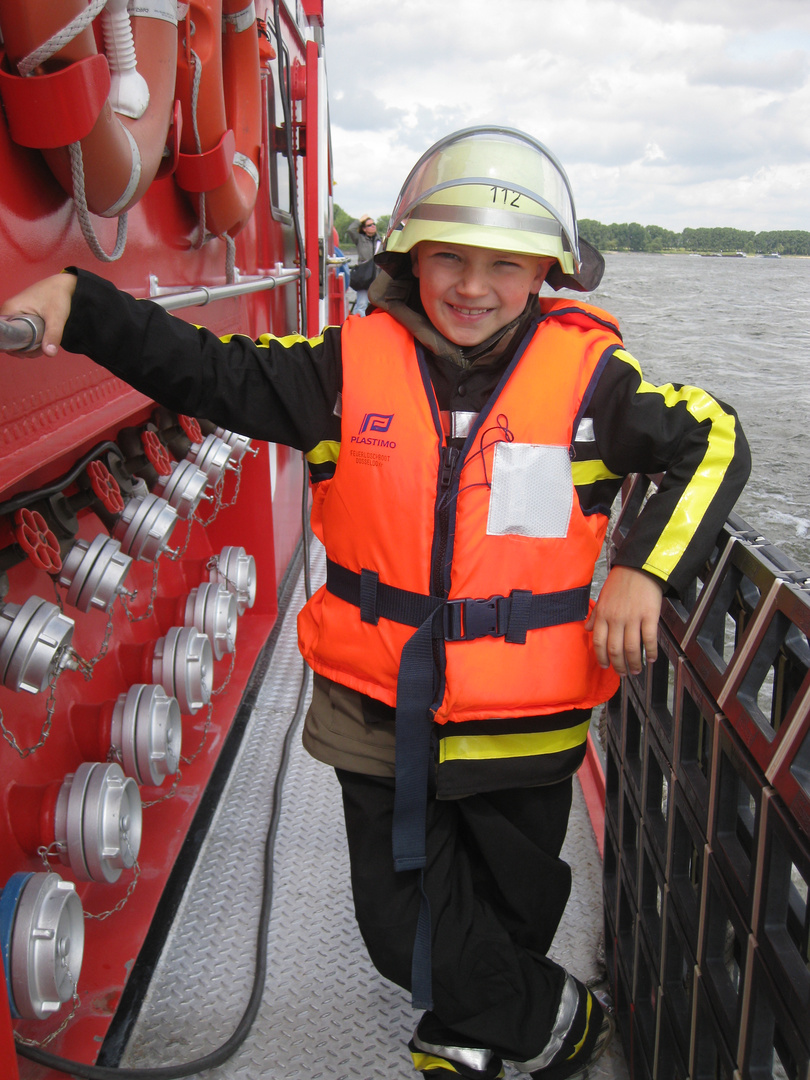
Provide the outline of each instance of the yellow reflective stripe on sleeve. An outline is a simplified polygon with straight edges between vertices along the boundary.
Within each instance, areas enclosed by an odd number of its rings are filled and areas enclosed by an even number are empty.
[[[258,344],[263,347],[267,347],[271,341],[276,342],[287,348],[300,343],[307,343],[312,346],[320,345],[323,341],[323,334],[310,338],[306,338],[299,334],[292,334],[281,337],[276,337],[271,334],[262,334],[257,340]],[[227,340],[226,337],[221,340]]]
[[[277,337],[271,334],[267,333],[261,335],[256,339],[256,343],[261,347],[268,347],[271,341],[278,343],[287,349],[299,343],[307,343],[313,346],[320,345],[323,341],[323,334],[310,338],[306,338],[299,334],[293,334],[282,337]],[[220,340],[224,343],[227,343],[236,337],[247,335],[235,333],[221,336]],[[198,330],[201,326],[194,324]]]
[[[572,462],[572,474],[574,486],[587,486],[603,480],[620,479],[619,474],[612,473],[600,459],[590,461]]]
[[[326,462],[337,462],[340,451],[340,442],[336,441],[323,441],[315,446],[312,450],[308,452],[304,455],[307,461],[314,465],[322,464]]]
[[[517,734],[448,736],[440,739],[439,761],[503,759],[553,754],[581,746],[587,737],[590,719],[574,727],[552,731]]]
[[[669,409],[683,402],[688,412],[699,423],[711,421],[704,457],[683,492],[671,516],[642,568],[666,580],[672,573],[694,535],[719,487],[728,467],[733,459],[736,435],[736,422],[734,416],[725,412],[715,399],[702,389],[686,385],[677,390],[671,383],[656,387],[642,379],[636,393],[655,393],[661,395]],[[631,355],[623,350],[617,350],[614,356],[632,365],[641,375],[639,365]]]

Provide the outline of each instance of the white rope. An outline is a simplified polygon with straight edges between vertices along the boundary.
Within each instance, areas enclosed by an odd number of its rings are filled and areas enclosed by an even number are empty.
[[[200,59],[194,51],[189,51],[194,63],[194,73],[191,98],[192,126],[194,136],[196,152],[199,156],[202,152],[197,118],[199,89],[201,80],[202,66]],[[195,250],[199,250],[205,242],[206,236],[205,216],[206,218],[205,192],[199,192],[199,235],[193,246]]]
[[[82,152],[80,142],[73,142],[69,147],[72,170],[74,198],[78,217],[83,235],[92,253],[102,262],[115,262],[122,256],[126,244],[127,228],[127,213],[119,215],[115,247],[111,254],[107,254],[102,248],[93,228],[85,196],[85,183]]]
[[[18,63],[17,68],[20,76],[29,76],[34,69],[62,49],[92,23],[106,5],[107,0],[90,0],[87,9],[79,15],[44,43]]]

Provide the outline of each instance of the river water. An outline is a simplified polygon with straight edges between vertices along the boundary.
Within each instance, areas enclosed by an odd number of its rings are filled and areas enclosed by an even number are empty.
[[[606,270],[600,288],[587,299],[612,313],[619,320],[626,348],[639,361],[647,381],[689,383],[700,386],[736,408],[752,449],[752,474],[735,510],[756,530],[810,571],[810,281],[810,259],[725,258],[614,253],[606,255]]]

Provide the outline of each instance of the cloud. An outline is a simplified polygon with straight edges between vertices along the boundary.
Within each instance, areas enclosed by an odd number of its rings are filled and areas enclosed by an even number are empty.
[[[704,58],[689,73],[689,82],[698,85],[725,87],[733,86],[776,91],[786,93],[802,88],[807,82],[810,71],[810,54],[801,50],[795,50],[776,54],[764,60],[753,61],[728,55],[711,58]]]
[[[335,92],[330,96],[330,114],[332,122],[342,129],[349,131],[375,131],[397,126],[405,117],[405,110],[385,105],[371,89],[350,86],[348,89]]]
[[[750,227],[810,228],[806,199],[792,177],[805,177],[810,155],[810,3],[806,0],[712,0],[567,0],[498,0],[455,0],[452,19],[437,0],[401,0],[395,9],[367,0],[342,0],[327,9],[326,51],[332,95],[333,140],[339,204],[351,212],[389,213],[405,174],[434,140],[463,126],[492,123],[524,129],[548,145],[572,176],[580,214],[605,220],[636,220],[676,227],[715,223],[719,208],[742,217],[755,211],[762,221]]]

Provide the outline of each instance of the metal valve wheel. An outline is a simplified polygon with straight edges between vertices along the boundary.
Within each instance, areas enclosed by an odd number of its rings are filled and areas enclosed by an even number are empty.
[[[111,745],[121,756],[124,772],[140,785],[160,786],[166,776],[175,774],[179,764],[182,740],[182,728],[180,708],[176,699],[167,695],[161,686],[137,683],[119,696],[113,710],[111,729]]]
[[[101,533],[91,542],[81,539],[76,540],[68,553],[58,580],[61,585],[67,588],[66,602],[81,611],[87,612],[92,608],[107,612],[118,594],[122,591],[124,580],[133,562],[131,557],[123,553],[119,542]]]
[[[12,1016],[30,1019],[44,1019],[56,1012],[73,995],[81,969],[84,947],[84,920],[82,906],[73,883],[65,881],[56,873],[33,873],[17,872],[10,877],[0,896],[0,938]]]
[[[181,519],[188,520],[205,494],[205,490],[209,482],[208,475],[188,459],[173,463],[170,475],[161,479],[158,483],[162,491],[162,495],[176,511]]]
[[[203,443],[203,434],[199,423],[196,418],[186,415],[181,414],[177,417],[182,430],[192,443]]]
[[[101,461],[95,460],[87,466],[87,472],[93,492],[99,499],[106,510],[113,514],[118,514],[124,509],[124,502],[120,487],[110,471]]]
[[[162,686],[167,693],[177,699],[181,712],[185,714],[194,714],[210,701],[212,689],[213,653],[211,644],[207,637],[192,627],[172,627],[166,635],[155,643],[152,665],[152,677],[154,682]]]
[[[14,514],[16,540],[34,566],[51,574],[57,573],[63,567],[58,540],[49,528],[45,519],[38,511],[33,511],[28,508],[23,508]]]
[[[153,561],[167,545],[178,518],[176,510],[165,500],[153,494],[129,499],[113,530],[114,537],[120,542],[122,550],[136,560]]]
[[[9,603],[0,608],[0,682],[14,691],[24,690],[30,693],[38,693],[44,689],[52,675],[58,668],[63,652],[71,641],[75,626],[74,621],[63,614],[57,606],[35,596],[29,596],[22,606]]]
[[[186,603],[184,618],[185,626],[194,626],[197,630],[206,635],[211,644],[215,658],[220,661],[224,654],[234,652],[235,646],[238,616],[238,608],[236,598],[226,587],[218,582],[207,582],[191,590]]]
[[[223,548],[209,572],[210,582],[218,581],[236,596],[238,615],[242,615],[246,608],[252,608],[255,602],[257,585],[256,576],[256,565],[254,557],[247,554],[243,547],[227,546]]]
[[[138,787],[134,779],[126,777],[118,763],[93,762],[80,764],[75,773],[67,775],[57,797],[54,822],[54,832],[60,858],[80,880],[116,882],[124,868],[131,868],[136,862],[141,842],[142,808]]]
[[[171,470],[171,458],[166,448],[154,431],[146,430],[141,433],[141,440],[146,458],[160,475],[168,475]]]

